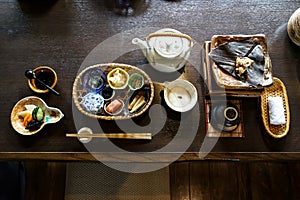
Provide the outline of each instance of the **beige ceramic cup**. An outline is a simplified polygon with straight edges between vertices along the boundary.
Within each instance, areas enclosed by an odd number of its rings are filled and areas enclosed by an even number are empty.
[[[298,8],[291,16],[288,22],[287,29],[288,34],[290,38],[296,45],[300,46],[300,8]]]

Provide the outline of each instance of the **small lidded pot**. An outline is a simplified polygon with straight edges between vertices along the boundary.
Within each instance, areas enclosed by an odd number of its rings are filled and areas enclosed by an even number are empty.
[[[33,71],[38,79],[39,79],[45,83],[52,88],[53,88],[56,86],[57,82],[57,75],[55,71],[51,67],[45,66],[40,66],[34,69],[33,70]],[[49,92],[49,89],[48,89],[40,83],[34,79],[28,79],[28,84],[29,86],[34,92],[39,93],[45,93]]]
[[[210,118],[212,126],[220,131],[229,133],[230,132],[231,132],[237,128],[240,122],[240,115],[239,110],[237,106],[230,102],[226,102],[228,103],[217,103],[212,105],[210,113]]]

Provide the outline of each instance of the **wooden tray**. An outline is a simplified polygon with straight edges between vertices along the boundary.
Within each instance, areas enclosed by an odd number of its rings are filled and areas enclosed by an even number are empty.
[[[74,102],[79,111],[80,111],[85,115],[94,118],[106,120],[120,120],[133,118],[139,116],[145,112],[150,106],[153,100],[154,96],[154,86],[152,81],[150,77],[142,70],[136,67],[129,65],[125,64],[113,63],[109,63],[105,64],[97,64],[86,68],[82,71],[79,74],[76,78],[73,85],[73,91],[72,96]],[[139,91],[143,90],[147,93],[146,98],[146,104],[137,111],[132,113],[126,112],[122,112],[118,115],[110,115],[104,112],[104,110],[96,114],[87,111],[81,103],[82,97],[90,92],[83,86],[82,78],[85,72],[93,68],[98,68],[102,70],[106,75],[113,69],[118,67],[123,69],[129,73],[129,75],[134,73],[138,73],[144,76],[145,80],[145,86]],[[113,99],[117,97],[123,100],[125,105],[124,104],[124,109],[127,109],[129,100],[134,91],[130,90],[128,86],[125,89],[115,90],[115,95]]]
[[[262,47],[265,55],[265,70],[269,70],[268,74],[264,74],[269,78],[265,81],[264,86],[272,84],[272,67],[271,60],[268,53],[266,37],[262,34],[258,34],[256,35],[216,35],[211,38],[211,49],[215,48],[222,44],[234,41],[242,41],[248,39],[257,39]],[[253,89],[249,84],[236,79],[230,75],[224,72],[213,62],[212,67],[212,74],[213,74],[217,84],[221,87],[228,89],[246,89],[253,90]]]
[[[290,113],[287,92],[283,82],[278,78],[274,77],[274,82],[272,86],[264,88],[264,90],[261,95],[261,112],[264,126],[266,130],[272,137],[277,138],[281,138],[288,134],[290,123]],[[271,96],[277,96],[282,97],[285,113],[286,124],[280,125],[273,125],[269,123],[269,116],[268,101],[268,97],[270,97]]]

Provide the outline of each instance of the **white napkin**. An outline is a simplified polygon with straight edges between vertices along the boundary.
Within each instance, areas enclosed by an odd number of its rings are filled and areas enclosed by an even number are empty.
[[[283,101],[282,97],[277,96],[275,97],[268,97],[269,115],[270,120],[270,124],[277,125],[285,124],[286,123],[284,111]]]

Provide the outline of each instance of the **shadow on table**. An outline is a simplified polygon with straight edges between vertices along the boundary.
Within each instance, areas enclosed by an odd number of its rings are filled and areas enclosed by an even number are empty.
[[[273,151],[277,152],[278,151],[282,151],[282,150],[284,147],[286,142],[286,138],[282,138],[278,139],[277,138],[273,138],[266,133],[265,132],[263,138],[265,142],[265,143],[270,150]]]
[[[287,23],[285,23],[278,27],[273,36],[271,36],[269,44],[269,48],[273,62],[271,63],[275,63],[276,60],[280,62],[281,59],[288,59],[292,61],[292,62],[297,64],[294,66],[289,66],[291,67],[295,67],[296,69],[298,82],[300,82],[300,58],[299,60],[300,47],[298,46],[294,43],[292,41],[289,37],[287,31]],[[276,51],[276,49],[282,49],[282,51]],[[274,49],[275,51],[272,50]]]
[[[18,1],[20,5],[21,10],[25,13],[34,14],[42,14],[49,10],[58,0],[18,0]]]
[[[114,12],[115,14],[123,16],[134,16],[142,14],[146,11],[150,4],[150,0],[105,0],[104,3],[107,9]]]

